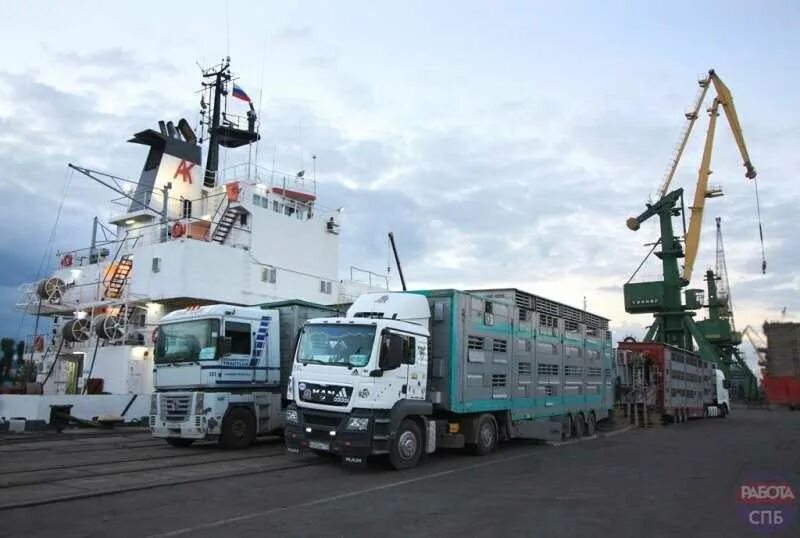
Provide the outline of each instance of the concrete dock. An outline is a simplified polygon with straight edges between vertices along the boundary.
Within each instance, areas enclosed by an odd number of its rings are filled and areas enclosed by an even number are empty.
[[[619,429],[596,437],[555,445],[511,441],[488,457],[478,458],[456,451],[430,456],[420,468],[397,473],[378,462],[362,468],[346,467],[327,457],[286,455],[280,439],[262,441],[247,451],[231,452],[210,444],[175,449],[143,432],[0,438],[0,536],[376,536],[655,536],[757,536],[757,528],[740,518],[737,494],[742,483],[766,475],[789,483],[800,493],[800,412],[737,409],[726,419],[699,420],[653,429]],[[790,520],[773,536],[797,536],[800,523]]]

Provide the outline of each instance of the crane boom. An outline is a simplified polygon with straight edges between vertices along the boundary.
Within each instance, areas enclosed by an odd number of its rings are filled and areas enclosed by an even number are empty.
[[[685,114],[686,118],[686,123],[681,133],[668,167],[663,181],[659,189],[658,196],[660,199],[666,195],[691,133],[693,127],[699,115],[700,110],[709,86],[709,78],[703,78],[697,82],[700,87],[691,110]]]
[[[762,257],[762,273],[766,270],[764,246],[756,179],[757,173],[751,162],[735,107],[731,92],[712,68],[705,77],[698,81],[700,87],[692,109],[685,114],[687,121],[668,167],[665,177],[659,189],[659,198],[666,196],[670,185],[708,90],[713,85],[716,95],[712,104],[708,111],[710,117],[692,205],[688,228],[684,234],[685,256],[682,278],[686,283],[690,283],[699,248],[704,209],[706,199],[721,196],[723,192],[718,188],[709,188],[708,180],[711,173],[711,157],[713,150],[717,119],[721,105],[742,158],[746,178],[754,180]]]
[[[751,162],[744,139],[742,130],[734,104],[733,98],[730,91],[712,68],[709,72],[709,77],[713,83],[717,93],[717,99],[722,106],[741,155],[746,172],[745,175],[748,179],[756,179],[757,173]]]

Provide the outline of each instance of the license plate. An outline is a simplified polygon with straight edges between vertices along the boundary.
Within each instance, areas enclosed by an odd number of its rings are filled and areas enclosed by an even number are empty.
[[[330,447],[329,443],[325,442],[310,440],[308,445],[310,449],[329,451]]]

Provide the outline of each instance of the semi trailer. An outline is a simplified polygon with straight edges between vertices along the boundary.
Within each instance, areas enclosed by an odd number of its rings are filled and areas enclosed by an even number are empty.
[[[721,371],[710,362],[703,360],[698,354],[663,343],[626,340],[618,344],[616,355],[616,370],[619,377],[617,398],[619,407],[635,424],[646,426],[668,422],[681,423],[691,418],[726,417],[730,413],[729,382]]]
[[[158,323],[154,332],[154,392],[151,397],[149,422],[152,435],[164,439],[172,446],[185,447],[198,440],[215,440],[229,448],[245,448],[258,436],[282,432],[285,401],[283,397],[292,364],[293,348],[298,332],[307,319],[340,314],[335,308],[302,301],[287,301],[255,307],[248,307],[220,304],[188,307],[168,313]]]
[[[387,455],[393,468],[402,469],[416,466],[424,456],[441,448],[466,448],[477,455],[489,454],[500,441],[515,438],[558,440],[594,434],[598,422],[607,418],[613,407],[613,360],[608,319],[515,289],[461,291],[449,289],[411,292],[368,293],[358,298],[342,317],[309,319],[302,328],[287,389],[285,440],[289,452],[298,453],[305,451],[340,456],[345,463],[364,463],[370,456]]]

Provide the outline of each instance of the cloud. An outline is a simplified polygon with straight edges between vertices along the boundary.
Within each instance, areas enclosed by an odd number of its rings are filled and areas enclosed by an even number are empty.
[[[610,318],[619,336],[641,336],[651,317],[624,314],[621,287],[646,252],[657,231],[651,222],[635,235],[624,227],[625,217],[642,211],[648,194],[656,188],[681,120],[662,112],[666,97],[657,93],[641,110],[610,104],[575,114],[567,104],[551,99],[485,99],[459,118],[413,117],[405,124],[381,128],[339,123],[321,103],[292,95],[280,95],[264,101],[259,160],[270,167],[274,151],[278,169],[291,173],[316,166],[319,200],[326,209],[344,206],[341,242],[341,276],[348,277],[350,265],[379,272],[392,265],[393,284],[398,284],[385,234],[395,232],[406,277],[413,288],[513,286],[580,307],[585,296],[590,310]],[[16,231],[0,239],[0,256],[15,261],[0,273],[1,293],[10,295],[17,284],[34,278],[62,194],[66,162],[74,161],[136,178],[144,156],[142,149],[124,142],[131,133],[155,124],[168,111],[173,119],[187,113],[183,98],[158,92],[163,74],[156,70],[152,82],[130,91],[130,79],[155,62],[143,61],[122,48],[81,54],[65,52],[55,56],[63,66],[80,71],[83,86],[44,80],[35,73],[0,73],[0,97],[17,104],[14,114],[0,114],[0,193],[6,202],[0,221],[3,229]],[[717,171],[731,189],[723,200],[710,200],[697,275],[713,260],[713,216],[722,213],[734,300],[747,323],[779,304],[797,305],[798,255],[793,212],[798,189],[789,188],[784,196],[770,181],[764,181],[762,195],[770,273],[759,276],[760,254],[754,229],[752,193],[748,185],[730,180],[741,176],[736,155],[722,147]],[[87,243],[92,215],[107,212],[108,191],[80,176],[74,177],[55,245],[68,248]],[[357,114],[379,102],[367,75],[341,73],[336,55],[305,52],[306,64],[329,78],[329,89],[347,110]],[[272,34],[278,40],[305,42],[314,38],[310,27],[286,27]],[[0,304],[0,332],[14,330],[9,300]],[[676,185],[693,186],[694,164],[677,176]],[[241,151],[224,154],[229,164],[243,159]],[[107,100],[107,93],[126,95],[118,104]],[[657,259],[642,270],[660,272]]]

